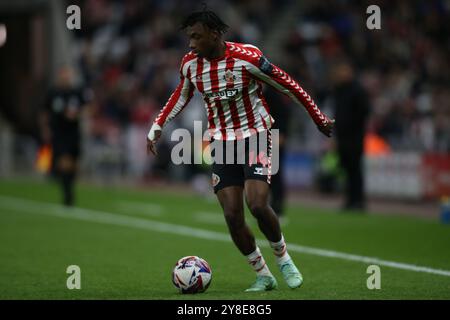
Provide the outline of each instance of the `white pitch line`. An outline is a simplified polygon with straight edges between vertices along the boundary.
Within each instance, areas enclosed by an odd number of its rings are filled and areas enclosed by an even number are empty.
[[[130,201],[121,201],[117,203],[117,204],[120,209],[125,210],[128,212],[135,212],[140,214],[144,214],[150,216],[160,216],[163,214],[163,210],[162,206],[155,204],[142,202]]]
[[[198,213],[194,215],[195,220],[202,223],[220,225],[224,225],[226,222],[223,213],[216,212],[210,211],[206,211],[202,212],[198,212]],[[255,226],[256,223],[254,218],[253,217],[249,217],[246,219],[246,223],[250,226]]]
[[[194,215],[194,217],[196,221],[203,223],[213,224],[220,225],[224,225],[225,223],[225,219],[223,215],[224,214],[219,214],[212,212],[200,212]]]
[[[0,195],[0,206],[18,210],[24,210],[29,213],[40,214],[113,225],[130,227],[192,237],[219,241],[230,242],[231,240],[229,235],[225,233],[167,223],[106,212],[81,208],[66,208],[60,205],[40,202],[26,199],[3,196]],[[374,264],[404,270],[445,276],[450,277],[450,270],[436,269],[428,267],[396,262],[381,259],[374,257],[370,257],[350,254],[336,251],[317,248],[288,243],[289,250],[295,252],[350,261],[361,262],[367,264]],[[267,240],[257,239],[259,247],[269,247]]]

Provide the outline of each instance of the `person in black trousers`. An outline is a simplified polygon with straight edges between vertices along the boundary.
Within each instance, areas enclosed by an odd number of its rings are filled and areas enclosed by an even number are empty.
[[[68,66],[63,66],[58,69],[56,81],[56,85],[49,89],[41,115],[40,121],[42,142],[45,144],[50,144],[52,149],[52,163],[51,174],[59,181],[62,192],[62,203],[66,206],[74,206],[74,185],[78,168],[78,160],[80,156],[80,147],[81,139],[80,124],[82,109],[86,107],[87,103],[86,95],[85,91],[78,87],[74,86],[74,72],[72,68]]]
[[[334,84],[335,124],[335,131],[337,143],[337,150],[339,157],[340,164],[346,175],[345,194],[345,202],[343,206],[344,210],[356,210],[363,211],[366,207],[366,200],[364,188],[364,183],[362,162],[365,131],[370,109],[368,94],[355,77],[354,70],[350,62],[343,60],[335,64],[332,70],[332,79]]]

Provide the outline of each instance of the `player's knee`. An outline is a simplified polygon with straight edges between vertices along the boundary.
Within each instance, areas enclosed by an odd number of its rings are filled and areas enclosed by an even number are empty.
[[[258,219],[261,218],[266,214],[267,210],[267,203],[263,203],[259,201],[252,201],[248,203],[248,205],[249,209],[254,217]]]
[[[229,228],[233,230],[242,228],[245,224],[245,223],[242,210],[238,208],[226,208],[225,207],[224,212],[225,219]]]

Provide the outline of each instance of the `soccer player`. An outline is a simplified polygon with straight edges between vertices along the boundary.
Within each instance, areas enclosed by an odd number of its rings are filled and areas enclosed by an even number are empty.
[[[224,140],[226,144],[235,144],[237,140],[244,139],[246,148],[245,164],[222,164],[215,161],[212,166],[212,177],[213,187],[224,213],[225,219],[233,241],[242,254],[246,256],[250,264],[256,273],[256,281],[245,291],[262,291],[271,290],[277,287],[277,282],[265,262],[260,250],[256,245],[254,236],[245,221],[243,203],[245,194],[246,204],[257,221],[259,227],[268,240],[276,258],[280,270],[289,288],[298,288],[304,279],[289,255],[277,216],[269,205],[269,193],[270,175],[260,174],[267,165],[267,161],[253,162],[248,153],[252,133],[259,139],[270,139],[270,130],[273,120],[269,112],[269,108],[262,94],[262,81],[292,98],[295,102],[304,106],[321,132],[327,136],[331,136],[334,120],[330,120],[322,113],[308,94],[285,72],[268,61],[259,49],[253,45],[227,42],[222,38],[228,27],[214,12],[205,10],[190,14],[181,25],[187,32],[191,51],[182,58],[180,70],[180,82],[168,101],[154,121],[147,137],[147,152],[156,155],[155,144],[160,137],[164,126],[182,111],[189,101],[196,88],[203,96],[208,117],[208,128],[212,141]],[[268,163],[270,168],[270,157]]]

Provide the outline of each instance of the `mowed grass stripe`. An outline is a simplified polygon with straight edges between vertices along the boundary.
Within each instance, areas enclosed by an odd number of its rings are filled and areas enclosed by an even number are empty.
[[[6,207],[11,209],[27,211],[27,213],[49,215],[59,217],[120,226],[149,230],[210,240],[231,242],[229,234],[181,225],[156,221],[96,210],[81,208],[67,208],[60,205],[19,198],[0,195],[0,206]],[[374,257],[370,257],[311,247],[288,243],[289,251],[294,252],[338,259],[357,262],[361,262],[367,264],[374,264],[404,270],[450,277],[450,271],[423,266],[385,260]],[[259,247],[269,247],[267,241],[262,239],[257,239]]]

